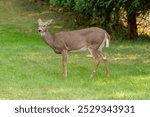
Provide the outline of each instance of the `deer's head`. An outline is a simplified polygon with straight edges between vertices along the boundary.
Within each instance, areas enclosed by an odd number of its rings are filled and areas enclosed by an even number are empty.
[[[52,19],[45,22],[43,22],[39,17],[38,22],[38,31],[41,33],[43,33],[47,31],[48,29],[48,25],[52,23],[53,20]]]

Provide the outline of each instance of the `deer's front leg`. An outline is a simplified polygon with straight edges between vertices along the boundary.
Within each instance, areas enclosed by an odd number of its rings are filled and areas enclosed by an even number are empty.
[[[67,77],[67,50],[63,50],[62,52],[62,56],[63,68],[63,73],[64,77]]]

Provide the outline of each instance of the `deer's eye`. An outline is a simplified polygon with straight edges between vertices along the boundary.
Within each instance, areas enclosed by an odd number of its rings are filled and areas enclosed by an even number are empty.
[[[46,27],[46,25],[43,25],[43,27]]]

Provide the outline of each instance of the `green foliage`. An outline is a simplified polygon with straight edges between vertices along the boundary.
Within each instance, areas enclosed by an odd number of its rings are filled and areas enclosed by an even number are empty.
[[[145,12],[146,11],[150,9],[150,5],[148,0],[134,0],[130,1],[132,0],[128,0],[125,2],[122,3],[125,4],[125,10],[130,13],[133,12],[135,12],[136,10],[137,13],[143,11]]]
[[[112,0],[50,0],[50,4],[54,6],[59,6],[65,9],[66,9],[66,8],[71,10],[77,13],[78,14],[77,17],[82,15],[86,17],[86,18],[92,22],[90,23],[91,25],[95,24],[94,25],[98,23],[99,24],[101,24],[105,26],[107,23],[109,19],[110,21],[111,17],[111,13],[113,16],[113,17],[116,15],[112,14],[113,10],[113,7],[108,7],[112,5]],[[100,19],[102,20],[97,20]],[[79,20],[78,22],[80,22]]]
[[[136,16],[133,17],[135,18],[131,18],[134,16],[131,14],[145,13],[149,10],[150,6],[148,0],[50,0],[50,4],[53,6],[59,6],[65,9],[67,9],[71,10],[76,13],[75,17],[78,24],[80,24],[85,25],[83,24],[90,25],[99,25],[104,28],[111,32],[115,31],[118,26],[118,25],[123,24],[120,20],[121,12],[123,9],[127,14],[126,19],[132,19],[136,19]],[[128,23],[128,24],[131,29],[128,28],[129,34],[137,34],[136,24],[136,20],[134,22],[134,26],[132,26],[129,22],[131,22],[130,20]],[[84,16],[84,19],[82,19],[82,16]]]
[[[66,9],[72,9],[74,6],[74,0],[50,0],[50,4],[54,6],[58,6],[62,7]]]

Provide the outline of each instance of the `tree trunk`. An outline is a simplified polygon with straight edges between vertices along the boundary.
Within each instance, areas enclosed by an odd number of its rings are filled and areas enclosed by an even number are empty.
[[[136,12],[134,12],[128,13],[127,11],[127,20],[128,28],[128,32],[131,40],[132,39],[136,39],[138,36],[137,29],[136,16]]]

